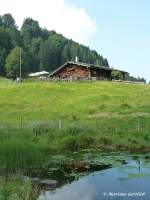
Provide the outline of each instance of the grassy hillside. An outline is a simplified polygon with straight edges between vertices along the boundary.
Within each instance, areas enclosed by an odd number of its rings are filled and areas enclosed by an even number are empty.
[[[81,83],[58,83],[38,82],[17,84],[2,80],[4,81],[0,83],[0,123],[19,123],[21,115],[24,122],[47,121],[63,119],[61,120],[64,121],[77,120],[84,121],[88,120],[92,121],[96,119],[100,120],[104,118],[117,118],[121,119],[127,117],[135,117],[139,115],[143,117],[145,116],[148,117],[150,110],[150,87],[147,85],[139,85],[119,83],[105,82]]]
[[[32,174],[32,168],[36,169],[35,177],[44,169],[50,167],[50,155],[58,153],[71,152],[89,148],[114,151],[114,150],[142,151],[150,151],[150,89],[149,85],[139,85],[108,82],[74,83],[59,83],[37,82],[17,84],[3,79],[0,82],[0,167],[0,172],[4,174],[13,173]]]
[[[1,136],[3,139],[5,133],[10,134],[14,133],[16,141],[12,141],[12,146],[19,143],[20,133],[22,131],[22,141],[26,142],[26,135],[31,139],[31,143],[33,143],[32,138],[38,137],[37,143],[52,151],[55,150],[76,150],[90,147],[111,148],[122,149],[135,148],[150,149],[150,89],[149,85],[139,85],[120,83],[107,82],[75,83],[62,83],[34,82],[17,84],[3,79],[0,83],[0,128]],[[37,145],[35,141],[33,145]],[[28,145],[32,148],[31,144]]]

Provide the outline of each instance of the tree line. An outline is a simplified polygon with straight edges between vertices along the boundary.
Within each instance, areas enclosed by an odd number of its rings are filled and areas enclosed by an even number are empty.
[[[6,14],[0,17],[0,75],[9,77],[14,79],[19,76],[19,69],[20,61],[19,63],[20,53],[21,48],[21,54],[22,60],[21,58],[22,72],[23,76],[26,76],[28,73],[33,72],[45,70],[50,72],[54,70],[67,61],[74,61],[77,55],[80,61],[81,62],[101,65],[104,66],[109,67],[109,64],[106,58],[104,58],[95,51],[70,39],[65,38],[63,35],[59,34],[54,31],[49,31],[40,27],[38,21],[34,20],[31,18],[26,18],[23,23],[19,31],[15,21],[15,20],[11,14]]]

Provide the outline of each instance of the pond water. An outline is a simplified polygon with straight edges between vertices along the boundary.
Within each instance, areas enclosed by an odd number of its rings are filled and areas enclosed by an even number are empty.
[[[40,195],[39,200],[104,200],[118,200],[122,199],[137,200],[150,200],[150,155],[114,155],[116,154],[110,155],[104,154],[99,156],[98,158],[105,163],[106,159],[112,166],[111,168],[104,169],[100,171],[90,172],[83,176],[81,176],[76,180],[70,183],[63,185],[58,188],[49,191],[45,191]]]

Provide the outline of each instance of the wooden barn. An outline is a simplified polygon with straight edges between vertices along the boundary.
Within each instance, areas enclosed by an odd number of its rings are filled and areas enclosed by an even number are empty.
[[[49,78],[61,79],[72,80],[86,80],[90,79],[101,80],[111,80],[111,74],[114,69],[107,67],[97,65],[81,63],[79,62],[66,62],[66,63],[57,69],[49,75]],[[118,70],[119,71],[122,73],[124,81],[126,78],[127,72]]]

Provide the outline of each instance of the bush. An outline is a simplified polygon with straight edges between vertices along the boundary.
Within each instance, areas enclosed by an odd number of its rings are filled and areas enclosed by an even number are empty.
[[[114,70],[111,72],[111,76],[113,79],[122,80],[123,80],[123,75],[120,71],[116,70]]]
[[[99,142],[100,144],[106,146],[112,144],[112,141],[108,138],[104,137],[100,137]]]
[[[67,139],[65,140],[63,146],[64,144],[64,149],[66,150],[73,151],[77,151],[79,150],[88,148],[95,147],[96,141],[93,137],[88,135],[82,135],[84,134],[76,136],[69,137],[65,138]]]

